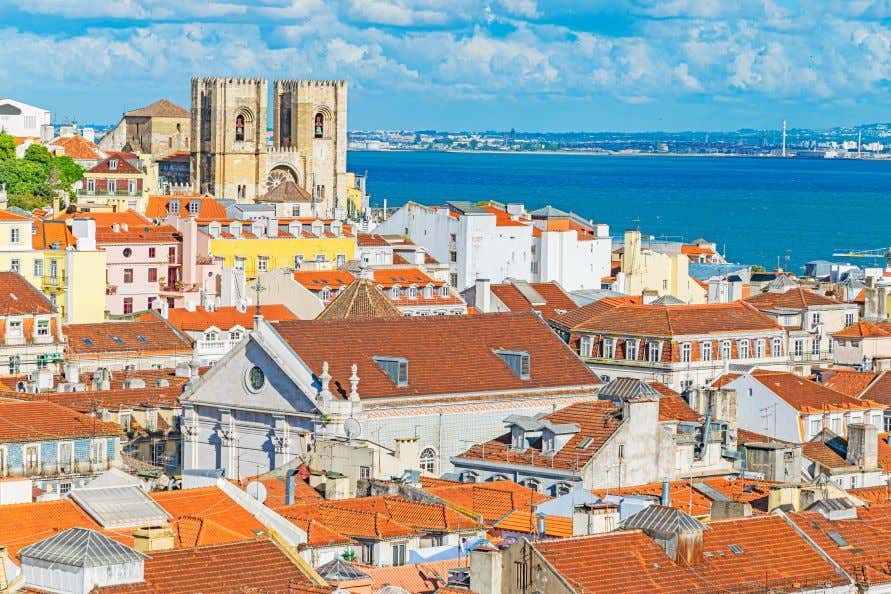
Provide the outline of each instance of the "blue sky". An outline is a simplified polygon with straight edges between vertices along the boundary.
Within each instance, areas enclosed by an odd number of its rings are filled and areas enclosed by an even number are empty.
[[[891,0],[583,0],[176,0],[3,0],[0,5],[0,94],[50,108],[59,120],[113,123],[122,112],[166,96],[188,108],[189,80],[192,75],[259,76],[269,78],[344,78],[350,82],[350,128],[574,130],[692,130],[778,127],[784,116],[791,126],[822,127],[891,120]]]

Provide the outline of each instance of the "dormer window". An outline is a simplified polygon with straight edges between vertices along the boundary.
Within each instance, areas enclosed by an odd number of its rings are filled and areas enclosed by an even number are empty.
[[[413,286],[411,286],[407,288],[407,297],[410,299],[416,299],[417,297],[417,288]]]
[[[188,204],[188,209],[189,213],[195,215],[199,213],[200,209],[200,202],[196,200],[191,200]]]
[[[501,358],[520,379],[525,380],[530,379],[530,356],[528,352],[514,351],[496,351]]]
[[[174,215],[178,215],[180,211],[180,200],[171,200],[168,204],[167,209],[169,213]]]
[[[449,294],[450,290],[448,285],[443,285],[439,290],[439,295],[444,298],[449,297]]]
[[[428,285],[424,287],[423,291],[423,295],[425,299],[432,299],[434,290],[432,285]]]
[[[408,360],[400,357],[388,357],[376,356],[372,358],[376,363],[396,385],[403,387],[408,385]]]
[[[320,298],[322,301],[327,303],[331,298],[331,291],[329,287],[324,287],[320,292]]]
[[[23,336],[23,326],[21,320],[9,320],[8,325],[7,335],[14,338],[19,338]]]
[[[399,287],[397,286],[392,286],[390,290],[390,298],[394,300],[399,299],[400,291]]]
[[[221,230],[221,226],[219,222],[211,222],[209,226],[209,231],[210,235],[214,238],[218,238],[220,234]]]
[[[109,169],[112,170],[116,170],[118,167],[118,160],[116,159],[111,159],[109,162]]]

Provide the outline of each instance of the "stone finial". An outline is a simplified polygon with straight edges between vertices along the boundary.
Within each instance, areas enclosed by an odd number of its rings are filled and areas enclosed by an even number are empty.
[[[353,401],[359,401],[359,394],[357,389],[359,381],[358,373],[357,372],[358,368],[356,364],[351,365],[351,375],[349,379],[350,385],[351,391],[350,389],[349,399]]]
[[[331,378],[329,371],[329,365],[327,361],[323,361],[322,372],[319,376],[320,383],[321,385],[319,395],[320,400],[326,401],[330,399],[332,395],[329,389],[329,385]]]

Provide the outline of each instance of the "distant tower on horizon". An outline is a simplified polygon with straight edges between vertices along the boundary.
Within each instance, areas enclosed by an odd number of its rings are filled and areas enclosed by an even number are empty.
[[[857,146],[858,158],[862,158],[861,146],[861,140],[862,130],[858,130],[858,141]]]
[[[786,157],[786,120],[784,119],[782,123],[782,157]]]

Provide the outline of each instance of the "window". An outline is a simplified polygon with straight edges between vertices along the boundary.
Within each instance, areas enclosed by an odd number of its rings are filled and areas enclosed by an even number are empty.
[[[158,276],[158,272],[157,268],[149,268],[148,271],[148,282],[157,282]]]
[[[821,431],[822,427],[822,422],[820,418],[812,418],[809,422],[809,430],[808,441],[815,436]]]
[[[443,285],[443,286],[439,288],[439,296],[442,297],[449,297],[450,293],[450,291],[449,286]]]
[[[625,451],[624,448],[624,444],[619,444],[618,447],[617,456],[618,460],[624,460],[624,455]]]
[[[46,319],[38,319],[37,322],[37,327],[36,332],[37,336],[48,336],[49,334],[50,321]]]
[[[302,254],[298,254],[294,256],[293,260],[294,264],[293,266],[294,268],[299,270],[301,267],[303,260],[303,256]]]
[[[781,343],[781,339],[777,337],[772,339],[771,349],[771,353],[772,357],[780,357],[782,352]]]
[[[39,471],[39,450],[37,445],[33,445],[25,447],[25,469],[28,474],[32,474]]]
[[[814,338],[811,342],[811,354],[817,358],[820,354],[820,342],[819,338]]]
[[[495,351],[520,379],[527,380],[530,378],[530,356],[528,352],[512,351]]]
[[[638,353],[638,341],[633,339],[626,339],[625,346],[626,346],[625,355],[626,360],[636,360]]]
[[[157,297],[153,296],[149,296],[147,299],[147,309],[151,310],[152,308],[153,310],[153,304]]]
[[[128,247],[123,250],[123,256],[127,258],[128,258],[132,256],[132,249]]]
[[[42,259],[34,259],[33,266],[34,276],[39,278],[43,276],[43,272],[44,268],[43,261]]]
[[[149,258],[155,258],[156,256],[156,248],[154,247],[149,247],[148,250],[148,254]]]
[[[450,251],[449,255],[450,261],[451,262],[456,263],[457,261],[457,252],[455,251]]]
[[[759,339],[755,341],[755,358],[763,358],[765,353],[765,343],[763,339]]]
[[[572,489],[570,485],[566,483],[557,483],[554,487],[554,495],[558,497],[564,495],[569,494]]]
[[[434,475],[436,471],[436,451],[432,448],[425,448],[420,455],[419,465],[421,470]]]
[[[104,462],[106,458],[107,448],[105,440],[95,440],[92,445],[92,453],[91,458],[94,463],[100,463]]]
[[[58,259],[51,259],[49,262],[49,276],[53,279],[58,277]]]
[[[662,289],[663,291],[667,291],[668,289],[668,280],[666,279],[665,278],[662,282]]]
[[[320,296],[320,300],[326,303],[331,300],[331,290],[329,287],[325,287],[319,292]]]
[[[245,258],[243,257],[236,256],[234,259],[234,269],[239,270],[244,270],[245,266]]]
[[[86,179],[87,185],[87,192],[91,194],[95,192],[95,179],[91,178]]]
[[[132,415],[131,411],[123,411],[119,413],[119,424],[123,427],[124,431],[130,431],[131,427]]]
[[[458,277],[457,273],[450,273],[450,285],[457,288],[458,284]]]
[[[610,338],[604,338],[602,345],[602,354],[603,358],[612,359],[615,353],[615,343],[614,339]]]
[[[245,118],[243,114],[238,114],[235,119],[235,141],[244,141],[245,137]]]
[[[520,484],[534,491],[538,492],[540,487],[540,483],[536,479],[528,478],[520,481],[519,480]]]
[[[241,331],[236,330],[230,332],[230,339],[233,341],[239,341],[242,339],[242,335]]]
[[[584,358],[588,358],[592,357],[593,347],[593,339],[589,336],[582,336],[580,340],[580,356]]]
[[[340,269],[344,268],[346,261],[345,257],[346,258],[345,254],[338,254],[336,257],[336,266],[339,270]]]
[[[811,315],[811,327],[813,328],[817,326],[817,325],[821,323],[821,313],[819,312],[812,312]]]
[[[683,343],[681,346],[681,354],[680,356],[681,362],[690,362],[691,360],[692,347],[691,343]]]
[[[647,342],[647,358],[649,362],[657,362],[661,360],[661,355],[662,347],[661,342]]]
[[[830,419],[830,429],[838,435],[842,435],[842,420],[840,416],[831,416]]]
[[[740,359],[749,359],[749,339],[744,339],[739,341],[738,346],[738,355]]]
[[[700,357],[702,361],[712,361],[712,344],[709,340],[709,342],[703,342],[700,347],[701,353],[701,357]]]
[[[855,314],[853,313],[846,313],[845,316],[845,327],[850,326],[854,324],[855,322]]]
[[[118,167],[118,160],[116,159],[113,159],[109,160],[109,169],[112,170],[116,170]]]
[[[371,467],[367,466],[360,466],[360,471],[359,478],[362,479],[367,479],[371,478]]]
[[[58,462],[61,472],[70,472],[74,461],[73,443],[69,442],[62,442],[64,443],[59,443]]]
[[[793,343],[794,351],[794,356],[798,358],[803,357],[804,345],[804,341],[800,339],[796,339]],[[774,356],[778,356],[778,354],[774,354]]]
[[[407,297],[411,299],[416,299],[417,297],[417,288],[413,286],[409,286],[406,290]]]
[[[123,282],[126,283],[132,283],[133,281],[133,269],[131,268],[125,268],[123,271]]]
[[[322,138],[324,135],[324,117],[322,113],[316,113],[314,120],[314,138]]]
[[[116,180],[112,179],[108,179],[110,180],[107,180],[107,192],[111,194],[115,193],[117,188],[116,187]]]
[[[257,266],[258,272],[268,272],[268,256],[258,256]]]
[[[123,314],[129,314],[133,313],[133,297],[127,297],[123,299]]]
[[[38,354],[36,358],[36,365],[38,369],[43,369],[47,368],[49,359],[49,355],[44,353],[42,354]]]
[[[198,214],[200,210],[200,201],[196,200],[191,200],[188,204],[188,212],[191,214]]]
[[[128,182],[128,191],[130,195],[135,195],[137,191],[137,180],[131,179]]]
[[[829,355],[834,354],[835,348],[835,341],[836,340],[832,339],[829,341],[828,348]]]
[[[22,324],[22,320],[10,320],[8,323],[8,329],[7,333],[9,337],[18,338],[23,337]]]
[[[168,262],[171,263],[176,263],[177,259],[176,247],[171,245],[168,249]]]
[[[19,227],[11,227],[10,230],[10,243],[15,244],[20,243],[21,239],[21,231]]]
[[[732,346],[730,340],[723,340],[721,344],[721,360],[731,360],[732,356]]]
[[[15,273],[19,273],[20,271],[20,260],[18,259],[12,259],[10,262],[10,270]]]
[[[374,543],[361,543],[361,560],[363,564],[370,565],[374,565]]]
[[[387,375],[391,380],[399,386],[406,386],[408,383],[408,363],[407,359],[399,357],[372,357],[375,362]]]

